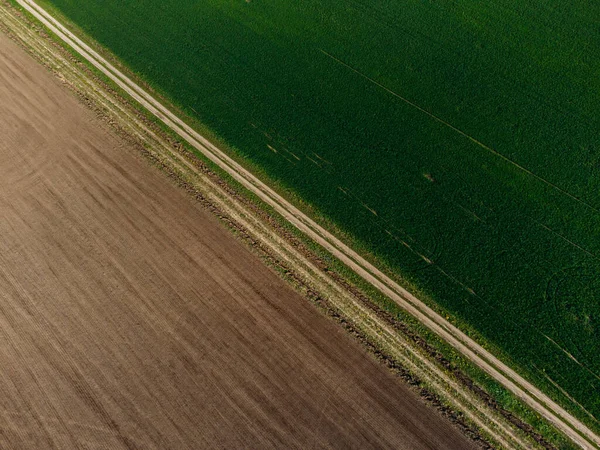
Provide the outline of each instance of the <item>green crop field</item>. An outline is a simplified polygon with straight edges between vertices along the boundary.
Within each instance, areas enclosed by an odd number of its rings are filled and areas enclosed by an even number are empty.
[[[301,2],[272,0],[147,0],[143,2],[116,0],[45,0],[118,57],[143,79],[209,128],[241,156],[310,205],[369,250],[458,321],[469,325],[484,339],[507,354],[523,373],[557,397],[558,386],[600,419],[600,145],[600,3],[589,1],[536,0],[461,1],[441,0],[305,0]]]

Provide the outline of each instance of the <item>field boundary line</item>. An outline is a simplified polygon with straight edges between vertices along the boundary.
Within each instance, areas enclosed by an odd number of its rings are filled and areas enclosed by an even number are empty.
[[[279,214],[351,269],[448,343],[550,422],[583,449],[600,449],[600,437],[543,393],[431,308],[421,301],[303,213],[202,136],[153,97],[107,61],[32,0],[16,0],[16,2],[45,26],[54,34],[122,89],[126,93],[239,183],[271,207]]]
[[[82,69],[76,62],[64,55],[68,50],[63,46],[47,46],[48,41],[56,42],[53,36],[39,34],[36,27],[30,28],[30,23],[22,20],[22,14],[12,6],[4,6],[0,0],[0,33],[5,25],[11,38],[23,46],[75,94],[86,96],[85,107],[102,108],[101,117],[112,127],[134,139],[144,157],[159,163],[161,171],[174,176],[198,194],[189,193],[229,228],[241,231],[240,238],[278,272],[283,269],[281,276],[326,315],[346,329],[364,346],[378,358],[382,358],[394,373],[403,379],[415,381],[426,390],[416,389],[419,395],[424,394],[427,403],[433,402],[435,408],[450,405],[450,409],[462,415],[482,432],[481,437],[499,448],[530,449],[533,444],[528,437],[541,444],[534,433],[514,423],[504,415],[502,411],[486,401],[470,385],[455,378],[453,373],[441,369],[431,348],[427,349],[415,342],[413,334],[404,330],[390,318],[380,317],[377,305],[319,265],[325,263],[315,254],[296,247],[295,242],[281,227],[280,220],[276,226],[264,216],[267,212],[253,202],[247,202],[243,194],[236,194],[215,174],[185,149],[169,140],[155,124],[140,120],[139,106],[106,85],[99,76]],[[456,417],[451,417],[461,428],[470,425]]]

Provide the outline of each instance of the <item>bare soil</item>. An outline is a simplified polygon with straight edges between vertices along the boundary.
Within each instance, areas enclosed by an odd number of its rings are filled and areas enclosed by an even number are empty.
[[[203,210],[113,134],[51,76],[5,36],[0,33],[0,368],[0,448],[80,448],[321,447],[468,448],[473,445],[436,411],[429,407],[354,341],[267,268],[226,230],[209,212]]]

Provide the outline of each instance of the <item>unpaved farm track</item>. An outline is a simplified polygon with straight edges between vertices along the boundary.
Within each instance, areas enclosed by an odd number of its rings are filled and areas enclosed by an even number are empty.
[[[0,32],[0,302],[0,448],[199,448],[216,445],[222,448],[321,447],[469,448],[472,444],[434,410],[420,400],[333,323],[292,290],[234,238],[212,215],[199,207],[115,136],[49,74]]]
[[[262,199],[290,222],[312,239],[317,242],[361,276],[453,346],[461,353],[535,410],[583,448],[600,448],[600,438],[581,422],[553,401],[542,392],[442,317],[305,215],[188,126],[180,119],[85,44],[31,0],[16,0],[20,4],[65,42],[142,105],[239,182]]]

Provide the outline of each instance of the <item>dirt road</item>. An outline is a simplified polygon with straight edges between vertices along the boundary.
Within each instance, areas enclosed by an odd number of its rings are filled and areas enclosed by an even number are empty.
[[[587,449],[600,448],[600,437],[541,391],[452,324],[371,264],[288,202],[217,148],[128,78],[31,0],[15,0],[69,45],[137,101],[202,153],[273,208],[291,223],[321,245],[358,274],[445,340],[466,357],[549,421],[580,446]]]
[[[195,448],[216,445],[223,447],[324,447],[467,448],[471,445],[461,434],[374,361],[341,330],[288,287],[229,234],[210,214],[200,209],[104,127],[49,74],[0,33],[0,368],[0,448]]]

